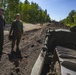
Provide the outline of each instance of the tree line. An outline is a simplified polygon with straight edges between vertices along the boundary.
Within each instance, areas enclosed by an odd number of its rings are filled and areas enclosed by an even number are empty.
[[[37,3],[31,2],[31,3],[27,0],[23,1],[25,2],[23,3],[19,0],[1,0],[0,3],[0,7],[4,7],[5,11],[5,14],[4,14],[6,22],[10,23],[10,21],[11,23],[13,19],[14,21],[16,13],[20,13],[21,14],[21,18],[24,22],[33,23],[40,23],[49,22],[50,20],[50,18],[49,13],[48,15],[46,8],[44,11]]]
[[[71,11],[65,19],[61,20],[61,22],[62,22],[66,25],[71,27],[76,26],[76,11],[75,10],[71,10]]]

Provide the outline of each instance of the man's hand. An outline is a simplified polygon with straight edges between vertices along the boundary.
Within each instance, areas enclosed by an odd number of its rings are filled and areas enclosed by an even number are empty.
[[[13,38],[14,37],[10,34],[9,33],[8,39],[11,41]]]

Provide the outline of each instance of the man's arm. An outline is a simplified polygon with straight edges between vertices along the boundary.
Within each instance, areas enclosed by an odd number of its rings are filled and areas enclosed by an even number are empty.
[[[22,22],[22,26],[21,29],[23,35],[23,24]]]
[[[13,30],[14,21],[11,26],[11,28],[9,32],[9,35],[11,35],[11,34]]]
[[[6,23],[4,19],[4,28]]]

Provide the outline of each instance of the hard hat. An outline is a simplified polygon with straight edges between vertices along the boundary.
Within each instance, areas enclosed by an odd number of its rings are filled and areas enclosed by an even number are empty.
[[[20,14],[18,13],[15,15],[20,16]]]

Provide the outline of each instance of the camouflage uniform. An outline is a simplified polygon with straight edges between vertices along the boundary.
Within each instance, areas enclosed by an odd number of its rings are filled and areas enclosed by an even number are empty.
[[[2,54],[3,46],[4,36],[4,32],[5,20],[4,21],[3,16],[0,16],[0,54]]]
[[[21,20],[14,20],[11,26],[10,32],[10,36],[12,32],[12,51],[13,49],[16,41],[17,50],[18,48],[19,50],[19,45],[21,38],[21,37],[23,33],[23,24]]]

